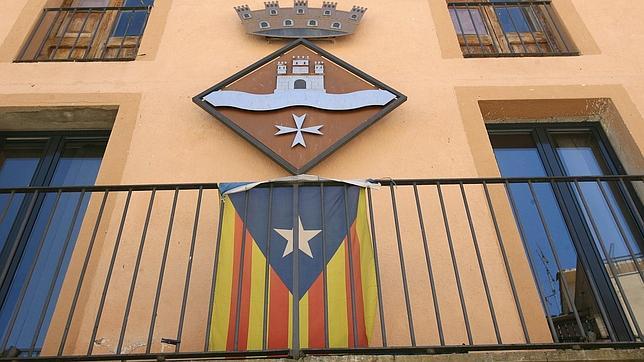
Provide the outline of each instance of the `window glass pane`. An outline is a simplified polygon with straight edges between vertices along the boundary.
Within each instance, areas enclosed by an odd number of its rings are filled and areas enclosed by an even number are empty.
[[[0,146],[0,188],[5,188],[29,186],[34,176],[37,167],[43,154],[45,145],[45,141],[33,141],[29,142],[13,141],[5,141],[4,145]],[[11,194],[0,194],[0,252],[4,247],[8,237],[24,198],[24,194],[14,194],[13,198]]]
[[[450,15],[457,34],[462,34],[469,35],[473,34],[486,35],[488,34],[482,15],[477,9],[450,9]]]
[[[561,342],[579,341],[581,337],[573,311],[573,306],[577,309],[582,323],[591,327],[598,339],[607,338],[602,320],[584,271],[580,265],[574,245],[561,211],[555,192],[549,183],[533,183],[532,188],[526,183],[511,183],[509,189],[514,206],[515,216],[523,236],[527,253],[534,271],[537,284],[548,313],[552,319]],[[503,177],[547,177],[547,173],[531,134],[490,135],[498,165]]]
[[[642,253],[642,243],[643,237],[629,208],[624,197],[633,197],[616,182],[606,181],[598,182],[579,182],[579,189],[574,188],[574,193],[595,243],[611,278],[619,278],[625,293],[640,321],[644,320],[644,306],[639,303],[632,303],[644,294],[644,283],[641,282],[638,269],[644,271],[644,261]],[[611,173],[601,152],[598,142],[591,132],[572,133],[556,133],[551,136],[558,155],[567,174],[573,176],[584,176],[605,175]],[[616,274],[612,272],[610,263]]]
[[[494,10],[504,32],[528,32],[535,31],[527,9],[519,7],[503,7],[499,6]]]
[[[143,34],[145,24],[145,20],[147,16],[147,10],[124,10],[120,15],[113,33],[113,36],[138,36]],[[155,0],[127,0],[124,4],[125,7],[139,7],[152,6]]]
[[[76,0],[74,1],[73,1],[71,6],[74,7],[105,7],[109,6],[110,0]]]

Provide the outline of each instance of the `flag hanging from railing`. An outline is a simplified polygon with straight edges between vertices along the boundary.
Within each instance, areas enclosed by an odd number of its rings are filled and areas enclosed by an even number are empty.
[[[271,184],[225,195],[222,224],[218,250],[213,309],[209,339],[210,349],[214,351],[236,351],[291,348],[293,328],[293,295],[299,295],[299,348],[324,348],[327,328],[330,348],[353,347],[367,347],[372,339],[378,306],[373,247],[369,228],[365,188],[353,185],[338,185],[328,186],[301,184],[297,187]],[[298,257],[297,290],[294,289],[293,259],[296,252]],[[296,232],[300,250],[294,250]],[[232,185],[222,185],[224,191]]]

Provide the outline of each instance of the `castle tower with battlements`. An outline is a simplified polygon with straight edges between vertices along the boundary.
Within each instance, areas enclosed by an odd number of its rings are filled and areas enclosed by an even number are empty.
[[[325,92],[324,83],[324,62],[320,61],[311,62],[309,56],[293,56],[289,69],[289,62],[281,61],[277,63],[277,80],[275,92],[302,91],[312,91]]]

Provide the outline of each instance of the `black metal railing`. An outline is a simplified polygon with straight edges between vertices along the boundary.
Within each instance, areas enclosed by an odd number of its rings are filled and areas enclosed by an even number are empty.
[[[271,345],[266,329],[267,308],[260,308],[256,325],[229,329],[234,342],[221,350],[212,350],[218,335],[212,333],[214,321],[234,315],[239,326],[240,302],[234,304],[226,315],[213,305],[222,239],[223,204],[217,184],[138,185],[0,188],[0,230],[9,259],[23,261],[2,265],[3,302],[0,316],[5,324],[0,331],[2,359],[30,358],[80,360],[282,356],[338,354],[455,353],[473,351],[574,348],[644,348],[637,317],[644,307],[638,302],[644,281],[641,232],[644,228],[638,192],[642,191],[644,176],[373,180],[382,186],[365,190],[365,212],[374,265],[373,325],[367,345],[359,341],[355,332],[343,346],[332,341],[337,330],[331,327],[329,294],[336,288],[325,263],[322,270],[325,298],[319,314],[324,321],[324,334],[316,343],[300,340],[302,324],[292,317],[288,344]],[[562,247],[568,240],[554,218],[557,190],[563,187],[578,195],[579,205],[601,251],[608,275],[633,334],[625,339],[614,332],[605,304],[574,254]],[[348,186],[337,182],[268,183],[257,187],[275,196],[279,189],[315,188],[322,199],[335,188]],[[275,228],[273,216],[298,202],[280,204],[270,195],[267,229]],[[242,285],[251,269],[240,269],[232,283]],[[255,333],[261,341],[253,347],[241,333]],[[322,217],[321,229],[329,231],[351,224],[332,225]],[[346,311],[357,310],[353,293]],[[249,225],[250,212],[239,215]],[[354,286],[353,273],[349,273],[347,285]],[[331,205],[323,201],[321,214]],[[292,310],[298,310],[300,303],[293,302]]]
[[[573,56],[579,54],[559,20],[552,6],[550,1],[493,1],[448,2],[448,8],[464,57],[560,56]]]
[[[44,8],[42,14],[18,56],[15,62],[79,61],[127,61],[136,59],[143,35],[152,7],[80,7]]]

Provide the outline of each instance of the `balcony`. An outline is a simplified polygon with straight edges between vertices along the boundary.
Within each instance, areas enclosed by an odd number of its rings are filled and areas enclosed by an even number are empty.
[[[641,302],[644,259],[637,246],[640,236],[621,253],[613,236],[626,234],[627,221],[618,215],[618,205],[626,205],[638,229],[643,226],[636,192],[641,190],[644,176],[603,176],[597,177],[372,180],[380,185],[352,195],[354,186],[336,182],[278,182],[259,185],[236,199],[237,227],[226,226],[231,219],[217,184],[137,185],[0,189],[0,231],[5,243],[18,239],[11,253],[30,256],[13,269],[19,281],[7,291],[1,315],[4,325],[0,331],[2,360],[62,358],[73,360],[139,360],[232,357],[300,357],[306,355],[369,354],[428,354],[557,349],[644,348],[639,324],[644,308]],[[576,261],[556,247],[564,237],[553,221],[548,190],[568,189],[579,196],[579,205],[596,237],[607,279],[612,283],[627,331],[619,329],[610,310],[586,272],[582,256]],[[275,278],[299,280],[307,278],[309,258],[318,257],[323,250],[320,276],[307,293],[295,286],[283,305],[273,293]],[[346,236],[346,256],[327,258],[334,232]],[[293,243],[271,257],[271,248],[258,241],[266,232],[268,244],[283,237]],[[304,225],[287,232],[278,220],[285,210],[300,210],[287,217]],[[619,232],[606,239],[599,217],[615,220]],[[517,221],[530,214],[522,200],[526,200],[537,216],[533,221],[543,232]],[[291,253],[292,262],[284,275],[272,261]],[[231,231],[240,238],[235,250],[223,241]],[[540,233],[544,236],[537,256],[531,238]],[[310,215],[321,215],[317,232],[310,222]],[[3,280],[13,272],[9,263],[1,269]],[[280,319],[272,313],[281,306],[288,311]],[[319,207],[303,207],[304,203],[317,201]],[[312,303],[314,287],[320,304]],[[232,264],[226,264],[226,255],[234,255]],[[223,294],[231,302],[219,303]]]
[[[448,8],[464,57],[469,58],[494,57],[525,57],[548,56],[575,56],[579,54],[557,16],[550,1],[541,1],[528,0],[524,1],[454,1],[448,2]]]
[[[36,25],[15,61],[20,62],[98,61],[130,61],[136,59],[143,35],[152,7],[148,6],[131,7],[126,5],[118,7],[75,7],[45,8]]]

